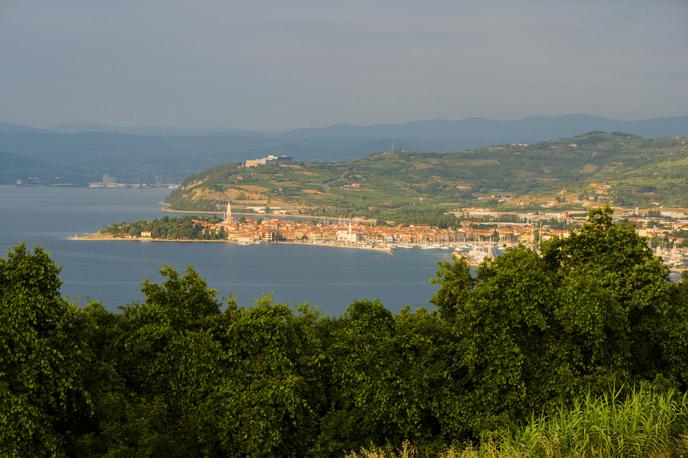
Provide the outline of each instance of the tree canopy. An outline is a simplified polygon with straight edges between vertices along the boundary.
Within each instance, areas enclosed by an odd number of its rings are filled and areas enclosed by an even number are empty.
[[[162,283],[143,282],[143,302],[126,305],[116,314],[95,302],[80,309],[60,296],[59,268],[42,249],[17,245],[0,264],[0,447],[7,456],[330,456],[371,444],[400,446],[406,438],[428,453],[449,444],[480,440],[485,433],[514,425],[563,405],[572,405],[583,394],[600,394],[623,384],[651,384],[657,389],[686,390],[688,382],[688,282],[668,282],[668,270],[629,225],[613,222],[611,209],[592,210],[587,224],[567,237],[544,241],[538,251],[520,246],[482,264],[474,274],[462,258],[439,265],[433,310],[406,308],[394,315],[377,301],[355,301],[340,317],[323,316],[307,304],[296,309],[264,297],[250,307],[239,307],[232,299],[222,302],[192,267],[181,273],[165,266]]]

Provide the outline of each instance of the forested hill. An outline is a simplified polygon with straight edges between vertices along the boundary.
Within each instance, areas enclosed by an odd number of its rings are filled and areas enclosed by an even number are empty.
[[[174,209],[217,209],[230,201],[237,207],[266,206],[315,213],[393,217],[430,209],[445,211],[467,205],[491,206],[501,208],[548,205],[581,206],[590,201],[612,202],[616,205],[645,207],[654,205],[683,206],[688,199],[688,137],[674,137],[647,139],[623,133],[590,132],[576,137],[552,140],[530,145],[523,144],[501,145],[453,153],[422,154],[403,151],[377,153],[355,161],[326,163],[273,161],[264,166],[245,168],[240,163],[219,166],[189,178],[167,199]]]

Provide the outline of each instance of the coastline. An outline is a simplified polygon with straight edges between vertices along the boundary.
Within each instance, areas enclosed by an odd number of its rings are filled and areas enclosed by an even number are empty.
[[[147,243],[152,242],[175,243],[222,243],[240,246],[244,246],[264,244],[285,245],[298,245],[328,247],[342,249],[350,249],[381,252],[391,255],[394,255],[394,249],[387,247],[379,247],[359,245],[351,245],[332,243],[324,243],[299,241],[289,242],[259,242],[246,244],[234,241],[221,239],[213,240],[191,239],[167,239],[143,238],[113,237],[103,236],[97,233],[92,233],[79,236],[77,235],[66,237],[66,240],[79,241],[122,241]]]
[[[244,243],[222,239],[213,240],[191,239],[165,239],[122,237],[115,237],[103,236],[98,233],[91,233],[79,236],[77,235],[66,237],[65,240],[80,241],[122,241],[148,243],[150,242],[165,243],[221,243],[239,246],[264,245],[293,245],[310,246],[327,247],[339,249],[345,249],[369,251],[394,255],[394,250],[398,248],[411,248],[406,246],[380,247],[360,245],[355,245],[341,244],[329,242],[313,242],[301,241],[279,242],[266,242]],[[671,274],[676,277],[674,281],[680,279],[681,273],[688,270],[685,268],[676,268],[672,267],[670,270]],[[478,267],[481,263],[471,259],[466,258],[470,267]]]

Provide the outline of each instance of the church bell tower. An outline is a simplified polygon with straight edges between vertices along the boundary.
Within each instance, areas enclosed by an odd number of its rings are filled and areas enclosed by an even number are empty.
[[[225,218],[224,222],[227,224],[232,224],[233,222],[233,220],[231,206],[230,202],[228,200],[225,214]]]

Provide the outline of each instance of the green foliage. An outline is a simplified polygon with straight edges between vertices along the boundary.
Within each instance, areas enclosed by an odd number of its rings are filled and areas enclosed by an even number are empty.
[[[613,384],[666,377],[670,383],[686,388],[685,365],[680,359],[686,348],[682,335],[688,328],[688,310],[685,305],[685,293],[679,286],[668,281],[668,270],[630,226],[612,224],[610,209],[591,210],[588,224],[568,237],[542,243],[542,254],[525,247],[511,248],[504,255],[481,265],[474,280],[463,261],[443,264],[438,273],[440,289],[433,299],[442,314],[453,322],[458,345],[463,351],[459,364],[468,372],[462,403],[469,414],[465,420],[475,434],[531,412],[538,412],[561,400],[569,399],[585,390],[599,393]]]
[[[223,340],[225,374],[222,380],[202,405],[202,410],[209,414],[202,423],[206,436],[205,440],[213,454],[243,456],[247,454],[263,456],[278,454],[289,455],[300,455],[313,446],[318,418],[322,410],[321,404],[327,394],[323,392],[323,375],[318,369],[324,358],[316,328],[317,316],[308,309],[302,309],[303,314],[295,315],[286,305],[273,304],[270,298],[263,298],[251,310],[230,309],[231,318],[228,322]]]
[[[101,233],[110,235],[114,237],[121,237],[125,236],[140,237],[142,232],[147,231],[151,232],[151,237],[157,239],[188,240],[217,240],[225,238],[223,233],[207,232],[203,231],[201,226],[194,222],[201,220],[215,223],[220,221],[218,218],[200,218],[196,216],[172,217],[165,216],[160,218],[149,221],[143,220],[130,223],[123,222],[107,226],[101,230]]]
[[[668,455],[681,456],[688,451],[688,397],[676,396],[673,392],[661,393],[646,388],[634,389],[628,394],[622,390],[609,392],[597,398],[587,395],[575,400],[570,408],[560,405],[550,416],[530,419],[520,430],[508,430],[497,433],[496,437],[485,438],[482,448],[487,449],[494,447],[505,455],[540,456],[657,456]]]
[[[90,398],[80,381],[86,357],[86,342],[73,340],[69,337],[78,324],[78,309],[60,296],[59,268],[42,249],[38,248],[32,253],[22,243],[9,252],[7,259],[0,259],[0,448],[5,456],[46,456],[58,454],[74,432],[79,429],[78,421],[89,414]]]
[[[680,434],[686,434],[686,399],[662,392],[688,389],[688,281],[670,283],[666,268],[630,226],[612,223],[610,209],[592,210],[587,225],[565,238],[543,242],[540,252],[518,246],[471,272],[463,259],[439,265],[434,311],[404,309],[395,316],[377,301],[357,300],[339,317],[323,317],[307,305],[294,309],[265,297],[249,308],[239,308],[231,297],[224,305],[192,267],[181,273],[164,266],[162,283],[143,282],[144,301],[124,306],[113,314],[94,302],[79,310],[60,297],[59,269],[40,248],[31,253],[21,244],[0,261],[0,447],[6,456],[22,456],[331,456],[373,444],[395,450],[405,446],[408,453],[436,454],[453,444],[476,443],[477,449],[454,452],[515,456],[605,455],[617,450],[629,455],[678,452]],[[623,384],[655,388],[608,395]]]
[[[597,398],[587,395],[575,400],[572,406],[559,405],[549,416],[531,417],[524,425],[485,434],[478,448],[472,446],[447,448],[438,455],[444,458],[519,457],[562,457],[566,456],[587,457],[618,456],[622,457],[659,456],[685,456],[688,452],[688,398],[671,392],[663,393],[647,388],[613,391]],[[359,452],[351,452],[349,458],[417,457],[420,451],[409,442],[405,442],[399,450],[391,446],[380,448],[364,448]]]
[[[441,314],[445,320],[453,321],[459,309],[465,301],[475,282],[470,270],[467,260],[464,258],[460,258],[452,262],[441,262],[435,278],[429,280],[433,284],[439,284],[439,289],[430,301],[438,307]]]

